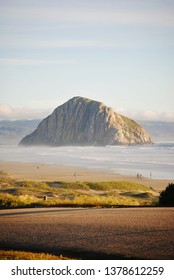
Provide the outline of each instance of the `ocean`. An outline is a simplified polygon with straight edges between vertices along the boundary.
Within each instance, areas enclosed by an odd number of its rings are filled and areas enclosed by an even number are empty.
[[[87,146],[77,147],[73,146],[55,147],[48,147],[44,146],[36,147],[28,147],[7,145],[0,145],[0,160],[3,161],[28,162],[32,163],[59,164],[66,166],[87,168],[106,171],[123,174],[124,175],[131,175],[135,176],[140,173],[143,177],[155,179],[161,179],[174,180],[174,145],[173,141],[168,143],[158,143],[150,145],[121,146],[109,146],[103,147]]]

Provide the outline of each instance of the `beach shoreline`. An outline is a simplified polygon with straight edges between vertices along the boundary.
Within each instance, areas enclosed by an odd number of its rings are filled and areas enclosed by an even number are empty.
[[[137,176],[124,175],[117,173],[112,173],[107,171],[84,168],[79,167],[75,166],[67,166],[59,164],[54,164],[32,163],[20,162],[4,161],[0,161],[0,171],[7,173],[13,178],[17,180],[38,181],[64,181],[68,182],[85,181],[83,182],[91,181],[95,182],[110,181],[123,181],[138,182],[142,184],[150,187],[159,192],[166,188],[169,183],[171,183],[171,180],[160,180],[151,178],[147,178],[143,177],[140,179],[137,178]]]

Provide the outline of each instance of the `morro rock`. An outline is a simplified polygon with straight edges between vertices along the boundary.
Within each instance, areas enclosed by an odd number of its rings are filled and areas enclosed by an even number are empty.
[[[56,108],[51,115],[46,118],[40,123],[35,131],[21,140],[20,144],[25,145],[48,145],[52,146],[75,145],[108,145],[131,144],[153,143],[148,133],[136,122],[124,116],[118,114],[111,109],[100,102],[81,97],[74,97],[62,105]]]

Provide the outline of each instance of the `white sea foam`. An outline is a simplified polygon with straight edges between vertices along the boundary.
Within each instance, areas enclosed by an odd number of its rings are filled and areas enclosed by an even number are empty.
[[[157,143],[159,144],[140,146],[141,145],[133,146],[115,146],[97,147],[93,146],[79,147],[70,146],[58,147],[34,147],[0,146],[0,160],[7,161],[30,162],[56,164],[62,164],[66,166],[86,167],[88,168],[104,170],[111,172],[113,172],[131,175],[135,175],[140,172],[143,176],[148,177],[152,174],[152,178],[159,179],[167,179],[174,180],[174,143]]]

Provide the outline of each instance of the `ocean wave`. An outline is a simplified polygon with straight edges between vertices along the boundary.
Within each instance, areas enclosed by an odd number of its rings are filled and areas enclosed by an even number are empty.
[[[98,167],[109,171],[110,172],[114,169],[118,173],[130,174],[130,172],[136,174],[140,169],[142,174],[147,173],[152,171],[156,176],[169,179],[174,177],[174,143],[160,143],[148,146],[128,146],[124,145],[118,146],[94,147],[96,146],[76,147],[72,146],[64,147],[21,147],[0,145],[0,161],[10,161],[39,163],[59,164],[75,166],[80,166],[95,169]]]

